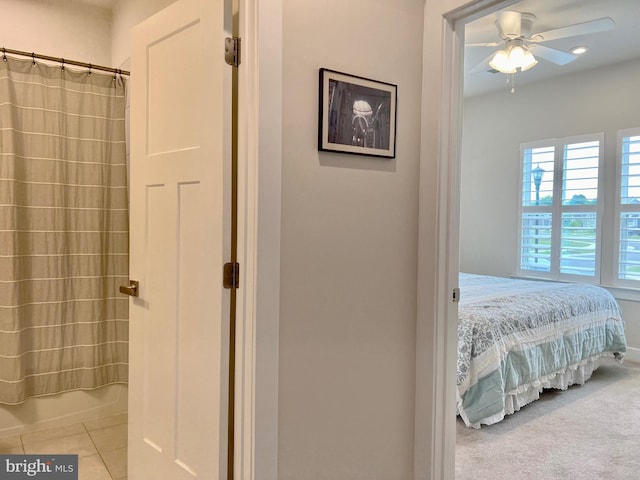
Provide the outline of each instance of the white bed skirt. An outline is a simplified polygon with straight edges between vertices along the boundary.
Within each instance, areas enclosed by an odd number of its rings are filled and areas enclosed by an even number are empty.
[[[582,385],[590,378],[592,374],[600,365],[600,358],[603,356],[614,356],[618,361],[622,362],[622,356],[607,353],[594,356],[552,374],[543,377],[531,383],[521,386],[517,389],[509,392],[505,395],[505,409],[501,412],[489,417],[483,419],[479,422],[469,424],[474,428],[480,428],[480,424],[489,425],[502,421],[506,415],[510,415],[519,410],[524,406],[534,401],[539,399],[540,393],[545,389],[556,389],[565,390],[570,386],[576,384]],[[469,423],[468,418],[464,422]]]

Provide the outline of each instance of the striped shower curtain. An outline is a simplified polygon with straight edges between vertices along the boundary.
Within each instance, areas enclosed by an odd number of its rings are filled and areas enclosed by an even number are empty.
[[[128,338],[128,298],[118,293],[118,286],[128,282],[128,201],[126,181],[125,116],[124,82],[120,77],[72,70],[9,57],[0,60],[0,404],[19,404],[29,397],[47,395],[78,389],[93,389],[110,383],[127,382]]]

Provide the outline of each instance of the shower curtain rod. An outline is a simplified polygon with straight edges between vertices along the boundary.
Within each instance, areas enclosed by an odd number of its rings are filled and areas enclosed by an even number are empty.
[[[97,70],[104,71],[120,75],[130,75],[129,71],[82,62],[66,59],[59,57],[55,57],[28,52],[10,49],[2,47],[3,60],[6,60],[6,53],[10,54],[28,57],[32,58],[33,60],[38,59],[56,62],[62,64],[62,67],[67,64],[87,68],[90,70]]]

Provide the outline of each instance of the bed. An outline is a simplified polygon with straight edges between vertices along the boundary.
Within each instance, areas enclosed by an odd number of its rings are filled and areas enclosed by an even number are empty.
[[[480,428],[481,424],[492,425],[538,398],[541,391],[546,388],[566,389],[570,385],[584,383],[598,366],[601,356],[612,356],[621,362],[626,350],[624,325],[618,304],[607,290],[591,285],[515,279],[460,273],[461,292],[458,317],[457,401],[457,412],[468,427]]]

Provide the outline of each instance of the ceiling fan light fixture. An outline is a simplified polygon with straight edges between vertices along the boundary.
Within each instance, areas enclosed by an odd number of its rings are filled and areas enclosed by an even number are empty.
[[[523,55],[522,60],[519,67],[521,71],[525,71],[531,68],[537,64],[538,63],[537,61],[531,52],[527,49],[526,48]]]
[[[509,74],[516,72],[516,68],[510,63],[509,56],[508,52],[504,50],[498,50],[488,65],[492,68],[502,73]]]
[[[519,45],[515,45],[510,48],[509,53],[509,61],[513,66],[518,67],[524,62],[525,51],[523,47]]]
[[[509,74],[515,73],[519,70],[524,71],[529,69],[538,63],[534,56],[527,48],[520,45],[515,45],[505,50],[499,50],[493,57],[489,64],[490,67],[502,73]]]

